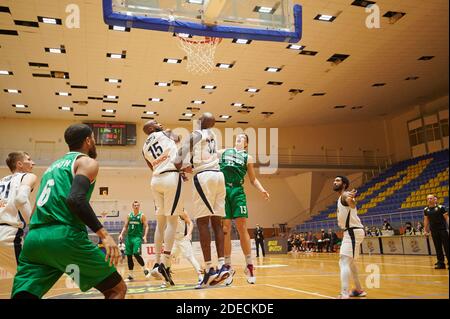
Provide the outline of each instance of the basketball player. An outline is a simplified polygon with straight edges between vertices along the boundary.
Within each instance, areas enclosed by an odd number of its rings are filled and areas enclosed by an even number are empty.
[[[338,226],[345,231],[340,250],[340,256],[341,292],[339,299],[347,299],[350,297],[364,297],[368,294],[363,290],[359,280],[357,267],[355,261],[359,256],[359,248],[365,236],[364,228],[357,214],[356,203],[355,198],[356,194],[356,190],[346,191],[350,185],[348,178],[344,176],[337,176],[334,181],[333,190],[340,194],[337,204],[337,216]],[[352,277],[356,287],[353,291],[349,292],[350,275]]]
[[[156,208],[156,216],[157,224],[154,238],[156,255],[156,261],[151,272],[152,277],[163,280],[171,285],[174,285],[170,272],[171,260],[170,254],[174,243],[178,216],[181,212],[183,208],[179,205],[182,183],[182,175],[172,162],[176,158],[177,149],[176,142],[179,141],[179,137],[168,130],[164,131],[162,125],[151,119],[144,125],[143,130],[148,137],[143,147],[143,156],[149,168],[153,171],[151,183],[151,188]],[[161,259],[162,243],[164,242],[164,251]]]
[[[137,200],[132,203],[132,212],[127,217],[124,226],[118,238],[119,242],[123,242],[123,237],[126,231],[127,233],[127,237],[125,243],[125,254],[127,258],[129,274],[127,278],[128,282],[134,280],[134,266],[133,255],[143,270],[145,276],[149,275],[149,270],[145,267],[145,263],[141,255],[141,250],[142,242],[147,243],[148,226],[146,217],[140,210],[140,204]]]
[[[178,258],[180,254],[187,260],[191,263],[198,276],[198,281],[200,284],[203,280],[203,277],[201,268],[193,253],[191,239],[192,241],[193,223],[187,213],[183,210],[179,216],[177,229],[175,239],[174,245],[172,251],[172,258],[174,259]]]
[[[30,230],[25,240],[13,286],[12,298],[42,298],[64,273],[71,271],[75,279],[80,278],[77,284],[83,292],[95,287],[108,299],[124,299],[126,292],[126,285],[116,270],[116,266],[120,255],[117,245],[99,221],[89,203],[99,168],[98,162],[94,159],[97,157],[94,134],[86,124],[74,124],[67,128],[64,135],[65,140],[69,147],[70,151],[51,165],[43,175],[37,197],[36,209],[30,221]],[[106,251],[106,257],[100,249],[89,240],[86,225],[101,238]]]
[[[30,194],[37,182],[37,177],[32,172],[34,163],[29,155],[24,152],[12,152],[7,156],[6,163],[12,174],[0,179],[0,267],[4,269],[13,275],[16,273],[19,256],[22,248],[22,239],[25,227],[29,222],[32,210],[29,198]]]
[[[231,265],[231,252],[232,248],[231,241],[231,230],[232,220],[235,221],[239,235],[241,247],[245,257],[246,263],[245,273],[247,278],[247,283],[254,284],[256,281],[251,253],[251,240],[247,228],[247,222],[248,214],[246,196],[243,186],[244,182],[244,178],[247,173],[253,186],[255,186],[262,194],[265,200],[269,199],[269,194],[264,188],[256,177],[253,164],[253,159],[246,151],[248,144],[248,136],[245,134],[240,134],[236,136],[235,147],[219,151],[221,155],[220,168],[225,177],[226,191],[226,198],[225,207],[226,215],[223,221],[223,229],[225,241],[225,264]],[[230,277],[224,282],[228,285],[232,284],[234,270],[230,268]]]
[[[188,154],[192,154],[191,161],[194,175],[193,179],[194,189],[194,216],[196,220],[199,231],[202,250],[206,267],[205,274],[202,282],[198,284],[196,288],[202,288],[213,283],[217,284],[229,277],[228,265],[225,265],[224,252],[224,236],[221,223],[225,213],[225,190],[224,175],[220,170],[216,144],[217,138],[211,129],[215,124],[215,117],[210,113],[204,113],[201,117],[198,123],[200,129],[193,131],[180,149],[174,162],[178,170],[182,168],[184,160]],[[209,227],[210,223],[214,232],[218,259],[218,271],[213,265],[211,258],[211,237]]]

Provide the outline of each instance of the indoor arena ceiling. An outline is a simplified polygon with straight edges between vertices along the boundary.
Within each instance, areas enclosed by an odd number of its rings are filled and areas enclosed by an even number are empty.
[[[0,117],[11,118],[96,120],[142,122],[142,117],[153,117],[143,112],[156,112],[157,119],[166,124],[177,124],[190,107],[199,107],[201,111],[210,111],[217,115],[229,115],[226,126],[248,125],[255,126],[288,126],[331,123],[344,120],[366,120],[395,113],[414,105],[448,94],[448,47],[449,0],[374,0],[381,10],[381,29],[368,29],[365,22],[368,16],[364,7],[353,5],[354,0],[309,0],[295,1],[303,5],[303,37],[299,44],[304,46],[303,51],[288,49],[287,44],[254,41],[247,45],[233,43],[231,39],[225,39],[217,49],[216,62],[233,63],[234,67],[230,69],[217,68],[209,75],[199,76],[188,73],[185,68],[184,52],[178,47],[177,38],[170,33],[133,29],[129,32],[110,30],[103,21],[101,0],[0,0],[0,73],[9,72],[13,74],[0,74]],[[66,6],[77,3],[81,11],[80,28],[65,28]],[[37,17],[61,18],[62,24],[47,24]],[[349,55],[340,64],[328,61],[334,54]],[[319,14],[337,16],[331,23],[314,19]],[[165,58],[182,59],[181,63],[171,64],[163,62]],[[124,60],[107,57],[108,53],[125,55]],[[264,70],[268,67],[282,68],[280,72],[272,73]],[[172,83],[169,87],[155,86],[156,81]],[[401,12],[392,18],[382,17],[390,12]],[[231,103],[241,103],[255,108],[242,108]],[[201,89],[205,85],[214,85],[216,90]],[[109,83],[105,79],[121,79],[120,83]],[[245,92],[248,88],[260,89],[257,93]],[[58,96],[55,92],[68,92],[70,96]],[[149,101],[150,97],[164,100],[160,102]],[[56,48],[62,53],[46,52]],[[197,105],[191,102],[196,100],[205,102]],[[24,105],[28,107],[17,108],[12,105]],[[282,82],[271,86],[269,82]],[[9,94],[8,90],[20,90]]]

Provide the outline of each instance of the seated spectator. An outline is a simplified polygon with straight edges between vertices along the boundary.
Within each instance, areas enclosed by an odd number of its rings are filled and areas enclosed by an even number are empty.
[[[308,232],[308,233],[305,239],[306,243],[307,250],[306,250],[307,252],[311,252],[314,247],[314,235],[313,237],[312,232]]]
[[[390,224],[386,226],[386,229],[383,229],[382,232],[381,236],[394,236],[394,231]]]
[[[323,252],[324,247],[327,251],[328,253],[328,249],[327,247],[329,246],[330,238],[328,233],[326,233],[324,229],[321,229],[321,233],[319,234],[318,243],[318,252]]]
[[[306,241],[305,236],[306,238],[306,233],[300,233],[301,249],[302,251],[306,251],[307,245],[306,246]]]
[[[330,240],[328,245],[327,248],[327,252],[335,252],[335,245],[337,244],[338,240],[337,234],[331,229],[328,230],[328,235]]]
[[[415,229],[413,228],[411,223],[410,222],[406,222],[405,224],[405,228],[404,233],[403,235],[410,236],[415,235]]]
[[[291,234],[287,240],[287,246],[288,252],[293,252],[294,247],[293,242],[294,244],[294,234]]]
[[[365,236],[367,237],[371,237],[373,236],[371,231],[369,227],[367,225],[365,228]]]
[[[319,252],[319,240],[316,234],[313,234],[313,251],[315,252]]]
[[[387,220],[388,219],[384,219],[383,225],[382,226],[382,230],[388,230],[388,228],[392,229],[391,225],[390,224]]]
[[[416,227],[416,233],[423,235],[424,233],[424,226],[422,222],[418,221]]]
[[[300,236],[298,233],[295,237],[294,242],[294,248],[295,252],[300,252],[301,250],[301,243]]]
[[[374,236],[382,236],[382,232],[375,226],[373,226],[371,232],[373,237]]]

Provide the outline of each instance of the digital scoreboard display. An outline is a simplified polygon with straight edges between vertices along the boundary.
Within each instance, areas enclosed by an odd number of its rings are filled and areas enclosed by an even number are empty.
[[[117,145],[121,146],[128,145],[136,145],[136,124],[112,123],[86,123],[93,130],[97,145]]]

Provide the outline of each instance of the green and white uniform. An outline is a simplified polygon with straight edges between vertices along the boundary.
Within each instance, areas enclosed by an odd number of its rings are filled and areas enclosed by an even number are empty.
[[[246,197],[243,186],[245,176],[247,172],[248,153],[244,150],[239,151],[234,148],[230,148],[225,150],[222,155],[220,163],[220,168],[224,175],[226,188],[226,199],[225,203],[226,219],[233,219],[241,217],[248,218]]]
[[[100,249],[89,240],[85,224],[70,210],[66,200],[70,192],[74,176],[74,164],[79,157],[87,155],[77,152],[69,152],[51,165],[43,175],[37,195],[36,209],[30,221],[30,230],[24,242],[23,249],[19,258],[18,270],[14,280],[12,296],[22,291],[26,291],[41,298],[65,272],[73,278],[80,280],[78,284],[82,292],[96,286],[115,272],[116,268],[105,261],[105,256]],[[94,187],[93,182],[86,197],[89,201]]]
[[[130,255],[141,254],[141,249],[143,234],[142,212],[139,212],[136,216],[132,211],[128,217],[128,224],[127,237],[125,243],[125,255]]]

